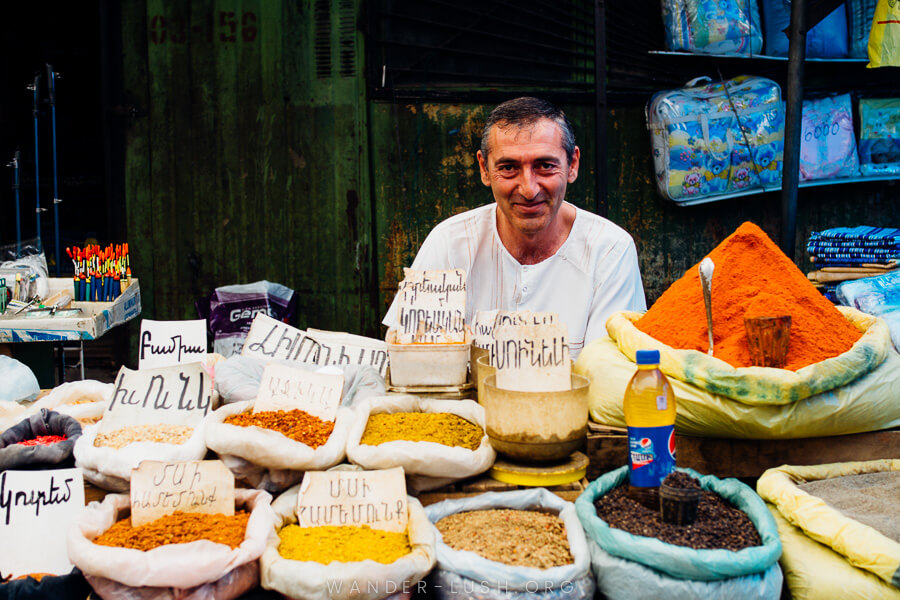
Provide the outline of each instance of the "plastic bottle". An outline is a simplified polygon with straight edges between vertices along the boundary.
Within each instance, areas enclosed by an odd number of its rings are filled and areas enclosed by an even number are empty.
[[[628,496],[654,510],[659,510],[658,488],[663,479],[675,469],[675,442],[674,425],[676,417],[675,398],[670,384],[659,368],[660,355],[658,350],[638,350],[636,354],[638,369],[626,387],[624,398],[624,415],[628,432],[629,461],[630,473]]]

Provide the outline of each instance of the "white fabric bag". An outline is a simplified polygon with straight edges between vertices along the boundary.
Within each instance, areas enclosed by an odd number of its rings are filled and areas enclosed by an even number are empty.
[[[215,411],[206,419],[206,445],[220,456],[236,477],[245,479],[255,485],[265,485],[267,489],[283,489],[297,482],[305,470],[325,470],[341,462],[344,458],[348,436],[356,417],[354,411],[343,407],[338,409],[334,429],[325,444],[314,449],[300,442],[295,441],[276,431],[257,427],[244,427],[224,423],[225,418],[253,409],[254,402],[243,401],[224,405]]]
[[[370,414],[412,412],[455,414],[485,429],[484,407],[471,400],[435,400],[408,395],[372,398],[361,403],[356,407],[357,418],[349,434],[347,446],[347,456],[350,461],[367,469],[383,469],[402,466],[408,477],[418,475],[441,479],[448,482],[476,475],[488,470],[494,463],[496,454],[485,433],[479,447],[474,450],[430,442],[401,440],[388,442],[373,446],[360,444]]]
[[[262,588],[278,591],[290,598],[302,600],[376,600],[389,597],[399,592],[408,592],[416,589],[416,585],[435,565],[435,534],[420,503],[414,498],[408,496],[408,534],[412,552],[387,565],[371,560],[344,563],[335,561],[327,565],[310,561],[298,561],[284,558],[278,553],[279,537],[273,533],[260,560]],[[276,499],[272,506],[276,515],[274,532],[297,521],[295,510],[300,486],[296,485]]]
[[[86,419],[98,419],[102,417],[106,402],[110,400],[115,389],[115,385],[94,380],[83,380],[64,383],[55,388],[48,394],[33,404],[29,409],[29,414],[38,413],[42,407],[73,417],[77,420]]]
[[[173,462],[203,459],[207,452],[205,437],[206,418],[195,427],[192,436],[183,444],[174,444],[151,442],[136,442],[119,449],[108,447],[94,447],[94,441],[99,431],[99,424],[90,425],[84,428],[82,435],[75,444],[74,451],[77,466],[83,470],[84,478],[96,486],[112,491],[129,491],[131,471],[138,467],[141,461],[146,460]]]
[[[101,578],[132,588],[149,587],[187,589],[218,581],[236,569],[257,560],[265,549],[276,518],[271,506],[271,496],[264,491],[235,489],[235,507],[251,510],[244,541],[240,546],[233,549],[226,545],[203,540],[182,544],[165,545],[148,551],[97,545],[91,541],[107,530],[119,519],[130,513],[130,497],[124,494],[109,494],[102,503],[92,502],[87,506],[68,535],[67,543],[69,558],[88,578]],[[160,590],[160,594],[153,597],[165,597],[166,590]],[[120,597],[129,597],[123,593]]]

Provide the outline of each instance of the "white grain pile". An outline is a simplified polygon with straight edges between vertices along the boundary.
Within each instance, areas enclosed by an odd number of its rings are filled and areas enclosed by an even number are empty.
[[[797,486],[811,495],[821,499],[843,515],[873,528],[892,540],[900,542],[900,471],[893,471],[852,475],[814,481]]]

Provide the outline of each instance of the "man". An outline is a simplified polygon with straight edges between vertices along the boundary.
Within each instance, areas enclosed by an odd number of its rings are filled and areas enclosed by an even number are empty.
[[[524,96],[499,105],[490,113],[483,131],[481,148],[477,153],[482,183],[491,189],[496,202],[454,216],[435,226],[421,247],[411,268],[419,270],[461,268],[467,271],[467,322],[472,323],[476,311],[496,309],[557,312],[568,328],[570,353],[575,359],[585,343],[605,334],[605,323],[610,314],[619,310],[644,311],[646,306],[635,246],[628,233],[610,221],[564,201],[566,186],[577,179],[580,157],[571,125],[562,111],[544,100]],[[383,322],[390,327],[397,322],[396,298]]]

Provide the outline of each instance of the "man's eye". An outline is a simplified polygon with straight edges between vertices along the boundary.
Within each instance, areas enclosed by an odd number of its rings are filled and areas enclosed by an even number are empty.
[[[497,170],[501,171],[502,172],[511,172],[514,170],[514,166],[512,165],[507,164],[497,165]]]
[[[556,164],[555,163],[551,163],[547,162],[549,163],[541,163],[539,166],[540,169],[546,171],[550,171],[555,169],[556,168]]]

